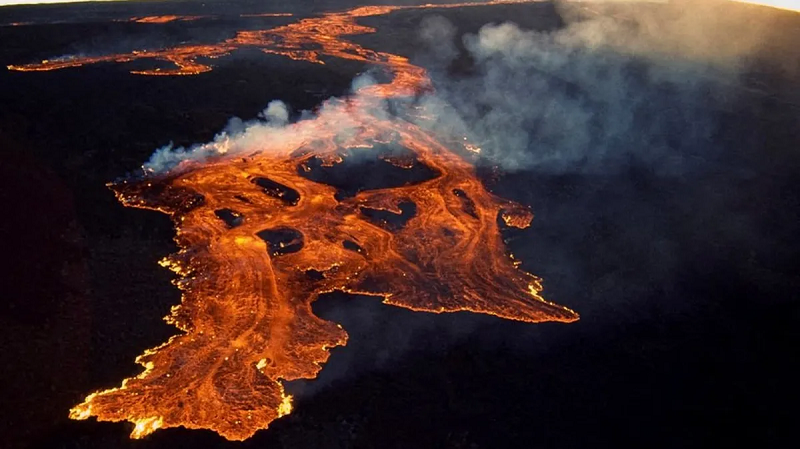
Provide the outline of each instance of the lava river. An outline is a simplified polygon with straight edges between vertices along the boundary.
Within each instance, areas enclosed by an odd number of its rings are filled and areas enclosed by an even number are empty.
[[[540,279],[519,269],[502,241],[501,226],[527,227],[533,216],[528,208],[497,197],[485,189],[470,162],[438,137],[400,117],[373,113],[388,99],[421,94],[433,88],[425,71],[401,56],[371,50],[346,40],[345,36],[375,31],[356,22],[359,17],[385,14],[402,7],[379,6],[325,14],[269,30],[240,32],[235,38],[211,46],[190,45],[163,50],[46,62],[11,69],[50,70],[98,62],[124,62],[147,57],[175,62],[175,70],[137,72],[144,74],[187,75],[212,69],[196,61],[198,57],[219,57],[245,45],[315,64],[331,57],[363,61],[384,68],[392,75],[391,82],[363,87],[348,99],[327,101],[325,113],[280,128],[282,139],[272,139],[267,132],[249,152],[230,151],[220,142],[208,159],[183,161],[165,173],[147,173],[143,178],[110,184],[123,205],[163,211],[174,221],[180,251],[161,262],[178,274],[182,300],[165,319],[183,331],[162,345],[146,351],[137,360],[146,370],[115,388],[94,393],[71,410],[71,418],[134,422],[132,437],[141,437],[163,427],[208,428],[231,440],[244,440],[291,410],[291,397],[285,393],[282,381],[314,378],[329,355],[329,348],[346,344],[347,334],[341,326],[313,315],[311,306],[321,293],[340,291],[382,297],[384,303],[428,313],[468,311],[528,322],[577,320],[576,312],[542,299]],[[364,151],[370,152],[391,170],[426,174],[413,180],[381,188],[365,188],[344,194],[324,176]]]

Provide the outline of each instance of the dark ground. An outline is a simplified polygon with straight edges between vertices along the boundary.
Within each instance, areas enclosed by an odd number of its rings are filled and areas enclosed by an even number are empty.
[[[340,322],[351,335],[348,347],[336,349],[318,381],[292,387],[299,392],[294,412],[242,444],[229,443],[209,431],[161,430],[141,441],[129,441],[130,425],[67,420],[67,411],[89,392],[113,386],[140,369],[132,361],[144,349],[165,341],[175,331],[160,320],[180,296],[156,261],[173,250],[171,225],[164,214],[123,208],[103,184],[139,166],[158,146],[208,141],[233,116],[252,118],[271,100],[279,97],[297,110],[313,108],[321,99],[346,92],[362,65],[349,63],[314,66],[269,56],[240,54],[220,61],[214,72],[186,78],[130,76],[126,65],[100,65],[42,73],[0,72],[0,197],[5,212],[1,224],[5,263],[0,311],[2,345],[0,446],[27,448],[203,447],[378,448],[796,447],[798,318],[800,197],[798,106],[781,100],[786,90],[800,89],[791,80],[726,112],[718,139],[731,149],[726,165],[704,175],[664,178],[635,167],[617,175],[544,175],[521,172],[496,175],[490,186],[500,195],[531,205],[537,216],[532,227],[509,236],[511,248],[529,270],[545,278],[546,297],[582,313],[578,323],[530,325],[468,314],[429,315],[383,306],[373,299],[330,297],[314,305],[320,316]],[[101,20],[109,14],[142,15],[139,10],[94,7],[76,23],[0,28],[0,65],[23,63],[60,54],[119,46],[219,38],[237,27],[285,23],[287,18],[141,27]],[[547,5],[444,11],[463,31],[475,32],[484,22],[512,19],[527,27],[556,26],[559,22]],[[390,33],[362,38],[396,51],[399,32],[413,33],[420,15],[406,13],[375,19],[396,24]],[[70,7],[0,9],[0,23],[77,15]],[[196,3],[124,7],[163,14],[172,7],[189,14]],[[743,180],[728,173],[742,167],[758,175]],[[117,37],[135,35],[127,44]]]

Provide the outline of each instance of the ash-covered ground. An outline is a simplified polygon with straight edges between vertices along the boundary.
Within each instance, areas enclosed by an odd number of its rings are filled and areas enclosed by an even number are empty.
[[[296,394],[295,411],[243,443],[230,443],[208,431],[166,429],[139,441],[128,440],[131,425],[68,420],[67,411],[94,390],[112,387],[141,369],[132,361],[142,350],[162,343],[176,330],[161,320],[180,296],[157,261],[175,249],[167,216],[121,206],[104,184],[139,168],[157,147],[207,142],[234,117],[253,119],[272,100],[281,99],[298,115],[331,96],[347,95],[354,77],[371,69],[359,63],[332,60],[325,67],[244,50],[212,62],[215,70],[193,77],[148,77],[129,74],[141,64],[101,64],[41,73],[0,72],[0,197],[6,210],[0,227],[5,244],[0,344],[3,356],[0,432],[6,447],[35,448],[185,447],[344,448],[793,447],[798,336],[800,170],[800,54],[791,43],[800,41],[800,14],[719,2],[690,28],[675,9],[653,14],[658,5],[621,6],[609,13],[624,25],[598,31],[591,13],[545,3],[442,10],[403,11],[362,20],[379,32],[352,38],[367,47],[404,55],[431,71],[442,130],[468,131],[487,153],[479,169],[493,193],[531,206],[536,217],[531,228],[506,234],[509,248],[528,270],[544,278],[545,297],[580,312],[581,320],[572,324],[524,324],[474,314],[430,315],[384,306],[373,298],[330,295],[314,305],[319,316],[342,324],[351,336],[347,346],[335,349],[318,379],[288,386]],[[0,67],[71,54],[102,54],[229,38],[238,30],[270,28],[322,10],[349,8],[354,2],[225,3],[212,1],[66,5],[0,9]],[[139,24],[113,20],[167,14],[214,16],[189,22]],[[297,17],[240,17],[259,12],[293,12]],[[676,45],[639,46],[633,37]],[[677,30],[650,17],[667,17]],[[744,39],[758,28],[761,40]],[[720,33],[692,35],[718,26]],[[511,21],[515,26],[482,28]]]

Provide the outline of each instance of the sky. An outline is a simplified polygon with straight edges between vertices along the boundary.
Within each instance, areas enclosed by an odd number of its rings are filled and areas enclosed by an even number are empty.
[[[744,3],[748,3],[765,5],[788,10],[800,11],[800,0],[753,0],[749,1],[741,1]],[[738,1],[740,0],[733,0]]]
[[[732,0],[746,3],[759,4],[784,9],[800,11],[800,0]],[[0,6],[27,4],[56,3],[65,3],[77,1],[87,1],[85,0],[0,0]],[[113,0],[99,0],[102,1],[115,1]],[[368,4],[369,0],[363,3]]]

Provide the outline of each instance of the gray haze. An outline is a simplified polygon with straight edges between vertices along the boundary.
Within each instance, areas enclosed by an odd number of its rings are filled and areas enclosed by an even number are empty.
[[[488,24],[475,35],[455,36],[456,28],[443,17],[428,17],[422,24],[420,36],[428,51],[421,57],[433,70],[437,94],[423,99],[437,122],[426,125],[442,132],[468,136],[482,148],[485,160],[508,170],[520,169],[562,173],[607,173],[636,162],[665,174],[676,174],[694,168],[723,151],[712,139],[718,128],[718,112],[728,110],[743,90],[739,79],[747,61],[763,42],[763,26],[758,20],[714,19],[715,10],[698,3],[689,8],[680,5],[662,5],[640,10],[628,6],[625,18],[600,15],[578,17],[574,9],[564,8],[567,26],[554,32],[540,32],[522,29],[514,23]],[[446,72],[449,62],[459,54],[455,44],[459,38],[475,65],[470,75],[454,77]]]
[[[506,174],[492,190],[534,207],[534,226],[509,240],[510,247],[525,263],[522,267],[545,278],[545,297],[578,310],[582,320],[559,333],[557,324],[504,328],[488,317],[426,316],[380,311],[367,300],[323,308],[321,316],[338,321],[352,334],[351,347],[336,350],[316,381],[307,384],[304,393],[311,393],[358,373],[396,364],[410,352],[441,350],[470,338],[472,345],[498,338],[522,351],[543,354],[613,327],[693,313],[710,299],[701,286],[728,275],[732,286],[777,261],[773,255],[780,253],[775,228],[788,233],[781,213],[768,203],[753,206],[752,199],[780,195],[787,180],[760,176],[782,161],[794,161],[786,127],[766,119],[765,102],[794,100],[771,98],[749,80],[754,64],[788,77],[797,71],[797,59],[772,57],[760,59],[773,43],[765,16],[719,16],[712,2],[688,8],[678,3],[643,9],[627,6],[620,15],[590,15],[569,6],[561,9],[566,25],[553,33],[527,30],[511,22],[484,25],[477,34],[459,35],[457,27],[440,15],[424,18],[418,32],[421,49],[411,60],[430,69],[437,92],[419,99],[428,111],[417,123],[445,136],[466,136],[483,149],[480,164],[499,166]],[[774,161],[756,162],[752,159],[774,144],[784,152]],[[473,64],[468,70],[452,68],[466,53]],[[754,303],[767,304],[776,299],[753,297]],[[770,136],[770,125],[782,131]],[[719,291],[721,301],[732,300]]]
[[[529,271],[545,277],[545,298],[578,310],[583,319],[560,334],[549,325],[509,327],[517,344],[527,351],[546,351],[571,338],[589,338],[600,328],[682,313],[709,297],[699,287],[706,279],[727,278],[731,284],[763,271],[762,266],[781,263],[779,235],[792,235],[779,203],[756,204],[753,199],[783,195],[788,205],[794,198],[783,193],[789,178],[760,176],[796,159],[786,148],[791,127],[761,119],[776,110],[793,111],[793,97],[775,98],[751,78],[754,66],[766,67],[785,78],[797,73],[797,59],[771,57],[768,63],[759,58],[775,49],[766,15],[720,17],[712,3],[673,4],[644,8],[631,6],[597,15],[572,6],[560,9],[565,25],[553,32],[529,30],[510,22],[484,25],[476,34],[461,35],[444,17],[430,16],[419,25],[419,51],[411,60],[430,69],[436,91],[413,100],[396,101],[380,115],[393,111],[455,141],[465,137],[482,148],[479,164],[500,167],[506,175],[492,191],[531,206],[537,217],[532,228],[514,237],[508,244]],[[490,317],[423,316],[412,312],[381,312],[376,300],[365,299],[342,306],[319,304],[321,316],[341,323],[353,338],[347,348],[336,349],[317,381],[292,385],[301,394],[311,394],[358,371],[378,369],[422,348],[439,350],[492,327],[495,336],[503,333]],[[318,130],[302,119],[317,117],[340,133],[347,133],[353,124],[345,112],[324,105],[314,113],[302,113],[300,122],[288,127],[289,107],[276,101],[255,121],[234,120],[213,142],[186,149],[162,148],[145,166],[156,172],[170,169],[183,159],[205,159],[222,153],[236,155],[292,141]],[[415,118],[413,105],[424,104],[427,118]],[[354,90],[371,81],[368,75],[354,80]],[[756,158],[772,147],[774,160]],[[797,125],[797,115],[780,119]],[[453,68],[465,58],[468,68]]]

